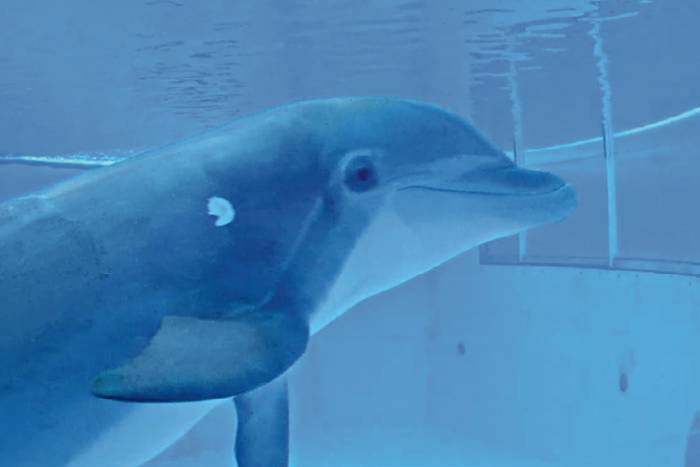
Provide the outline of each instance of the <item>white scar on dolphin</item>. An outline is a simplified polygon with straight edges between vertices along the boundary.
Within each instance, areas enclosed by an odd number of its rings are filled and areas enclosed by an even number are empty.
[[[216,217],[215,226],[224,226],[229,224],[234,220],[235,214],[235,209],[229,201],[223,198],[214,196],[214,197],[209,198],[207,205],[208,210],[208,214]]]
[[[206,134],[82,174],[45,190],[0,204],[0,428],[0,464],[16,466],[126,467],[140,465],[172,443],[221,400],[234,400],[238,411],[236,457],[240,467],[286,467],[288,463],[288,409],[285,372],[303,355],[310,337],[357,302],[418,275],[483,242],[565,218],[577,204],[573,188],[552,174],[517,168],[508,157],[460,117],[429,104],[395,98],[359,97],[298,102],[240,119]]]

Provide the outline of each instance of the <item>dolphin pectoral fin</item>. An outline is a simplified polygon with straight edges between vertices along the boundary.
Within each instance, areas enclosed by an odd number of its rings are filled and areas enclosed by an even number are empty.
[[[97,397],[136,402],[179,402],[232,397],[252,390],[272,380],[288,369],[305,351],[309,336],[308,325],[299,315],[280,311],[257,310],[239,314],[231,318],[214,320],[204,320],[195,318],[171,316],[164,318],[158,331],[142,353],[121,367],[103,372],[93,382],[92,391]]]
[[[239,467],[287,467],[289,459],[289,417],[287,383],[285,375],[250,392],[237,396],[235,401],[238,417],[238,427],[235,447],[236,459]]]

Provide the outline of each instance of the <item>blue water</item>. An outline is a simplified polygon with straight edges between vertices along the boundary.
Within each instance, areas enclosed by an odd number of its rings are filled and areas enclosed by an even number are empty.
[[[292,455],[295,466],[465,466],[700,466],[700,424],[693,418],[700,409],[699,228],[700,63],[698,57],[700,3],[694,0],[411,1],[287,0],[126,0],[122,2],[3,0],[0,10],[0,154],[107,161],[163,145],[261,109],[301,99],[354,95],[393,95],[434,102],[469,119],[520,164],[552,171],[572,182],[579,194],[579,210],[564,222],[493,243],[356,307],[321,333],[292,375]],[[232,407],[217,409],[180,441],[147,466],[230,466],[233,438]],[[82,168],[0,163],[0,201],[82,172]]]

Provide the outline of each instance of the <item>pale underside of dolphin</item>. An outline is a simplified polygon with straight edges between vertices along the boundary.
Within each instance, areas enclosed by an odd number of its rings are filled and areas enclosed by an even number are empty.
[[[575,206],[574,189],[553,175],[518,168],[462,118],[431,105],[394,98],[339,98],[295,103],[241,119],[200,136],[91,171],[47,189],[0,204],[0,384],[0,462],[16,466],[44,466],[133,465],[147,460],[183,433],[219,399],[235,398],[240,420],[235,454],[241,467],[280,467],[288,465],[286,370],[304,353],[309,337],[360,300],[408,280],[481,243],[565,217]],[[122,444],[109,453],[111,436]]]

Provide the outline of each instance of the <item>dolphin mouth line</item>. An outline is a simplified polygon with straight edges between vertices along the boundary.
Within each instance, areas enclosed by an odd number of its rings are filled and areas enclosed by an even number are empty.
[[[498,196],[499,197],[534,197],[551,195],[570,187],[572,185],[565,183],[554,189],[548,191],[533,193],[520,193],[498,192],[494,192],[474,190],[463,190],[443,188],[421,185],[413,185],[402,187],[397,191],[402,191],[414,189],[421,190],[444,193],[449,193],[467,195]]]

